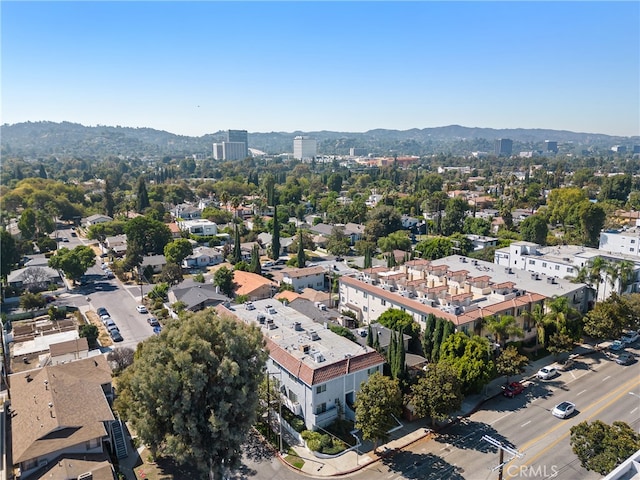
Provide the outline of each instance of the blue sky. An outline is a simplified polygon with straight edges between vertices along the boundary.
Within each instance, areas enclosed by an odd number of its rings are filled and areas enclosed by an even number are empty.
[[[618,2],[136,2],[15,2],[1,1],[1,66],[2,124],[44,120],[154,128],[185,135],[198,136],[232,128],[255,132],[324,130],[362,132],[376,127],[401,130],[457,124],[472,127],[507,128],[546,128],[627,136],[640,134],[640,2]]]

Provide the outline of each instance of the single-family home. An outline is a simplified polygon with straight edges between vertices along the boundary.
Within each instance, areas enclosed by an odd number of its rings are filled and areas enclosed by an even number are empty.
[[[183,267],[188,268],[199,268],[216,265],[222,263],[224,260],[224,253],[218,249],[201,246],[193,249],[193,253],[183,260]]]
[[[148,267],[152,269],[153,273],[160,273],[167,263],[166,257],[163,255],[150,255],[142,257],[142,261],[141,266],[143,270],[146,270]]]
[[[210,283],[201,283],[190,280],[185,280],[178,285],[170,289],[167,295],[170,303],[183,302],[187,311],[198,311],[208,307],[212,307],[224,302],[228,302],[230,299],[220,292],[218,287]]]
[[[206,219],[196,219],[192,220],[188,220],[178,221],[177,223],[181,230],[186,230],[188,233],[203,236],[214,236],[218,234],[217,224]]]
[[[40,290],[47,289],[51,284],[62,285],[62,279],[58,271],[47,266],[28,266],[28,267],[12,271],[7,275],[7,283],[13,288],[19,289]]]
[[[113,218],[106,215],[99,214],[95,214],[88,217],[84,219],[82,223],[87,227],[101,223],[104,223],[113,221]]]
[[[235,295],[240,296],[246,296],[251,300],[256,300],[270,298],[278,291],[278,284],[260,275],[253,273],[239,270],[235,270],[233,280],[236,286]]]

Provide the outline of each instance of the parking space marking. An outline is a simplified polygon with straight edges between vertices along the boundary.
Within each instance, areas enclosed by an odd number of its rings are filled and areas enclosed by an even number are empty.
[[[636,408],[635,408],[629,412],[631,413],[629,414],[632,414],[639,409],[638,408],[637,406]]]
[[[524,427],[530,423],[531,423],[531,419],[530,421],[528,421],[521,425],[521,428]]]
[[[508,413],[489,423],[488,425],[492,426],[492,425],[496,423],[502,419],[505,418],[513,413],[514,412],[508,412]]]
[[[588,390],[584,389],[586,390],[583,390],[576,394],[576,396],[578,396],[586,392]]]
[[[604,378],[603,377],[602,382],[603,382],[609,379],[610,378],[612,377],[610,376],[608,376]]]

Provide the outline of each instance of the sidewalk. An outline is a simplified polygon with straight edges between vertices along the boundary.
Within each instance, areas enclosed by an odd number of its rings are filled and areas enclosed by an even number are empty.
[[[324,476],[328,477],[348,474],[363,468],[378,461],[391,452],[401,450],[418,441],[430,435],[435,436],[437,432],[477,411],[485,401],[502,394],[502,387],[505,383],[505,377],[498,377],[485,386],[482,393],[467,396],[463,401],[461,409],[453,414],[450,421],[438,427],[435,433],[430,427],[430,422],[423,419],[404,424],[400,429],[392,433],[388,442],[378,447],[376,455],[373,451],[373,445],[369,442],[365,442],[355,451],[351,451],[334,458],[317,458],[306,447],[298,445],[291,446],[298,456],[304,460],[304,465],[299,470],[284,459],[283,455],[278,458],[291,468],[313,476]],[[521,375],[512,377],[509,381],[525,381],[533,379],[540,368],[555,363],[555,359],[551,355],[529,363]],[[582,344],[575,347],[571,353],[581,356],[589,355],[596,352],[591,345]]]

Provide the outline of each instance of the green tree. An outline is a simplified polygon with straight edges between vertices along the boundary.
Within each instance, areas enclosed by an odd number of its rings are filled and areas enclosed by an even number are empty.
[[[431,362],[438,362],[440,355],[440,351],[444,330],[445,319],[438,317],[436,320],[435,325],[432,342],[433,346],[432,345]]]
[[[222,265],[214,274],[214,285],[218,286],[223,293],[228,296],[231,297],[235,288],[235,285],[233,279],[233,271]]]
[[[585,469],[604,475],[610,472],[640,448],[640,436],[625,422],[617,421],[610,425],[598,420],[596,420],[590,424],[586,421],[580,423],[570,429],[571,434],[570,443],[574,452]]]
[[[113,218],[115,206],[115,202],[113,196],[113,188],[110,180],[111,179],[107,178],[105,179],[104,190],[103,207],[106,215]]]
[[[28,311],[44,308],[46,305],[46,300],[41,293],[26,292],[20,296],[19,303],[21,308]]]
[[[496,369],[498,374],[506,376],[506,383],[509,384],[509,377],[521,374],[528,363],[528,358],[525,356],[520,354],[515,346],[511,345],[502,351],[496,360]]]
[[[97,326],[93,324],[84,324],[79,326],[79,336],[87,338],[87,343],[88,341],[89,348],[97,348],[97,340],[99,333]]]
[[[402,330],[409,335],[411,335],[412,339],[418,339],[420,332],[420,326],[415,322],[410,314],[399,309],[393,308],[389,308],[378,317],[378,322],[385,327],[397,331]]]
[[[153,254],[164,254],[164,248],[172,239],[171,233],[167,225],[159,221],[143,216],[139,216],[127,221],[124,227],[124,232],[127,236],[127,256],[130,250],[138,252],[142,255]]]
[[[606,218],[606,213],[603,207],[600,205],[589,202],[583,202],[580,207],[578,213],[580,221],[580,226],[583,233],[583,240],[586,246],[594,247],[597,248],[599,244],[600,232],[602,231]]]
[[[440,362],[447,362],[453,367],[461,381],[463,393],[477,392],[492,378],[495,368],[494,363],[492,359],[491,348],[487,338],[475,335],[470,338],[462,332],[456,332],[448,337],[446,341],[441,344],[440,351]]]
[[[235,225],[234,230],[234,245],[232,259],[232,263],[235,264],[239,263],[242,259],[241,243],[240,239],[240,235],[238,225]]]
[[[367,382],[362,384],[360,391],[356,394],[355,409],[356,420],[355,427],[361,431],[363,439],[373,441],[375,453],[379,441],[384,441],[389,438],[388,432],[396,423],[394,417],[400,416],[402,404],[402,396],[398,381],[382,375],[377,371],[369,377]]]
[[[28,240],[33,240],[35,236],[36,232],[36,214],[34,210],[30,208],[26,208],[22,213],[19,219],[18,224],[18,229],[19,229],[23,239]]]
[[[467,200],[462,197],[455,197],[447,202],[445,209],[445,215],[442,221],[442,233],[447,236],[451,235],[457,232],[462,232],[465,218],[469,208]]]
[[[433,341],[433,336],[436,322],[436,318],[434,314],[430,313],[427,317],[425,324],[425,328],[423,332],[422,343],[422,350],[425,358],[429,359],[432,357]]]
[[[271,258],[276,261],[280,255],[281,246],[280,241],[280,227],[277,212],[277,206],[274,206],[273,227],[272,241]]]
[[[521,222],[519,227],[523,240],[526,241],[536,243],[542,245],[546,245],[548,232],[548,227],[546,219],[540,215],[531,215]]]
[[[437,421],[443,421],[447,419],[450,413],[454,412],[461,407],[463,398],[460,381],[455,370],[448,363],[438,363],[429,365],[425,372],[411,388],[411,402],[415,409],[415,414],[420,417],[430,417],[432,421],[432,426],[435,427]]]
[[[138,213],[143,213],[150,205],[150,203],[145,180],[143,176],[139,176],[136,191],[137,191],[136,200],[136,209]]]
[[[175,263],[169,262],[164,265],[159,276],[159,281],[160,281],[169,285],[176,285],[182,282],[184,278],[182,272],[181,266]]]
[[[19,259],[19,254],[15,240],[6,230],[2,229],[0,231],[0,278],[2,281],[6,281],[7,277]]]
[[[260,259],[259,250],[259,246],[256,242],[252,248],[251,263],[249,269],[250,272],[260,275],[262,274]]]
[[[150,338],[139,346],[133,365],[124,372],[119,381],[119,395],[115,406],[124,419],[131,422],[140,439],[149,447],[153,456],[170,456],[180,463],[191,463],[200,470],[202,477],[219,480],[223,478],[227,469],[237,467],[242,454],[242,445],[256,415],[259,388],[267,355],[263,337],[259,329],[231,319],[218,316],[209,309],[195,314],[185,315],[181,320],[168,324],[161,335]]]
[[[632,324],[632,313],[628,304],[621,300],[618,295],[612,294],[608,299],[595,305],[594,309],[587,313],[584,319],[584,332],[590,336],[597,340],[603,340],[609,338],[616,338],[620,336],[625,328]]]
[[[421,258],[429,260],[433,260],[445,257],[453,254],[453,250],[454,246],[453,241],[445,237],[433,237],[419,242],[415,247],[415,251],[420,253]]]
[[[173,263],[179,265],[181,265],[184,259],[193,253],[193,247],[191,243],[188,239],[180,238],[182,239],[177,239],[166,244],[163,250],[165,256],[168,263]]]
[[[89,267],[95,265],[96,260],[95,253],[90,247],[82,245],[75,247],[72,251],[66,248],[62,248],[57,251],[55,255],[50,258],[48,262],[49,267],[62,270],[68,278],[71,278],[75,283],[87,271]]]
[[[560,331],[557,331],[550,335],[548,343],[547,350],[552,354],[557,357],[560,353],[567,352],[571,351],[574,346],[574,341],[571,337],[567,332],[566,328],[564,328]]]
[[[487,330],[493,334],[496,341],[504,346],[511,336],[524,337],[524,332],[517,324],[515,317],[508,315],[501,315],[497,317],[493,316],[487,317],[484,319]]]
[[[302,230],[299,230],[298,235],[298,243],[297,260],[297,264],[298,268],[304,268],[306,264],[306,256],[304,248],[304,244],[302,236]]]
[[[408,232],[403,230],[390,233],[388,236],[379,238],[377,243],[379,248],[381,252],[391,252],[394,250],[400,250],[409,251],[411,248],[411,241],[408,235]]]
[[[349,237],[345,235],[344,231],[344,227],[340,226],[334,226],[331,231],[331,235],[328,237],[326,247],[327,251],[333,255],[340,256],[348,254],[350,250],[350,241]]]

